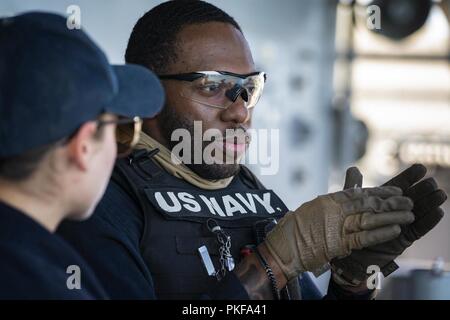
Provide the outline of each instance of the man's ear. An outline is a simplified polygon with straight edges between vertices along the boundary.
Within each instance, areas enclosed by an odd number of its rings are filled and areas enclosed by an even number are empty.
[[[147,118],[143,119],[143,121],[142,128],[147,131],[152,131],[153,129],[153,128],[157,127],[157,124],[159,120],[160,122],[159,115],[159,114],[151,118]]]
[[[95,147],[94,142],[94,137],[96,133],[97,129],[97,125],[95,121],[90,121],[83,124],[72,138],[68,144],[68,148],[69,156],[72,162],[82,170],[86,171],[88,166],[87,166],[89,159],[92,155]]]
[[[143,119],[142,127],[142,131],[147,134],[159,141],[163,141],[166,140],[162,137],[162,133],[160,129],[162,127],[158,124],[161,120],[157,114],[155,117]]]

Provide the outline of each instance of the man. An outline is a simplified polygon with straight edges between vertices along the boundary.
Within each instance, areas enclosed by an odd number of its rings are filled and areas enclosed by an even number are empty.
[[[163,103],[163,91],[158,79],[143,67],[134,65],[110,66],[104,54],[82,30],[68,30],[65,18],[51,13],[32,12],[0,20],[0,155],[0,299],[103,299],[107,296],[94,274],[78,253],[54,232],[63,219],[83,220],[89,217],[104,191],[112,170],[117,151],[115,129],[120,124],[129,124],[139,133],[141,122],[139,118],[152,116],[159,111]]]
[[[361,249],[397,238],[404,227],[414,222],[413,203],[396,187],[353,189],[322,196],[287,214],[288,209],[273,191],[266,189],[247,168],[238,164],[247,146],[253,108],[263,90],[266,75],[256,69],[247,43],[238,24],[223,11],[203,1],[170,1],[161,4],[146,13],[135,26],[129,41],[126,56],[126,61],[143,65],[160,75],[166,91],[166,105],[158,116],[145,120],[137,151],[125,161],[118,161],[104,198],[90,221],[77,225],[64,223],[59,232],[77,247],[98,273],[111,298],[131,298],[190,299],[200,297],[246,299],[270,299],[287,296],[288,292],[283,289],[289,280],[292,296],[306,298],[322,298],[305,271],[320,272],[331,259],[350,255],[353,249]],[[330,283],[328,298],[368,298],[373,294],[363,285],[353,283],[342,275],[347,261],[335,260],[343,263]],[[187,131],[191,148],[180,148],[179,140]],[[216,130],[212,144],[195,139]],[[299,274],[301,293],[294,291]],[[196,134],[199,127],[194,121],[201,122],[200,135]],[[194,161],[199,154],[202,161]],[[276,227],[273,219],[280,220]],[[230,129],[232,135],[224,135]]]

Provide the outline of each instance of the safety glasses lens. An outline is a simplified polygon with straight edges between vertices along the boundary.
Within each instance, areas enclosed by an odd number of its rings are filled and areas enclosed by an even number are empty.
[[[217,74],[207,75],[192,82],[181,92],[182,96],[206,105],[221,108],[226,108],[236,101],[240,96],[248,109],[254,107],[262,93],[264,85],[264,73],[259,74],[242,79],[234,76]]]

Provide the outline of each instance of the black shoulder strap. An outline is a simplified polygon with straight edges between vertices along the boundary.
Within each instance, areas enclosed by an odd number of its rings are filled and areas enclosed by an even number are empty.
[[[142,197],[142,190],[148,185],[149,181],[153,179],[162,173],[160,168],[155,164],[152,158],[160,149],[154,149],[149,151],[141,149],[134,152],[126,158],[120,159],[117,160],[112,174],[112,180],[118,184],[130,197],[137,202],[144,212],[147,202]]]
[[[146,214],[144,213],[149,209],[150,203],[146,200],[144,192],[146,186],[148,186],[150,181],[156,178],[163,173],[161,168],[153,161],[153,157],[160,149],[154,149],[150,151],[141,149],[134,152],[126,158],[117,160],[113,171],[112,178],[140,207],[144,222],[144,229],[140,239],[140,246],[143,247],[143,242],[146,237],[147,227],[145,227],[149,222]]]
[[[239,173],[243,179],[244,183],[251,188],[255,188],[261,190],[267,189],[266,188],[258,178],[244,165],[240,165],[240,169]]]

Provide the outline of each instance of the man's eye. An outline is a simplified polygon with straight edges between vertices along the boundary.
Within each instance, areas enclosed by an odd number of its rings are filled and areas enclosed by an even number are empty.
[[[206,90],[209,91],[215,91],[219,89],[219,85],[209,85],[203,88]]]
[[[218,84],[206,84],[208,85],[204,85],[199,88],[201,92],[203,92],[207,94],[211,94],[219,92],[221,90],[221,86]]]

